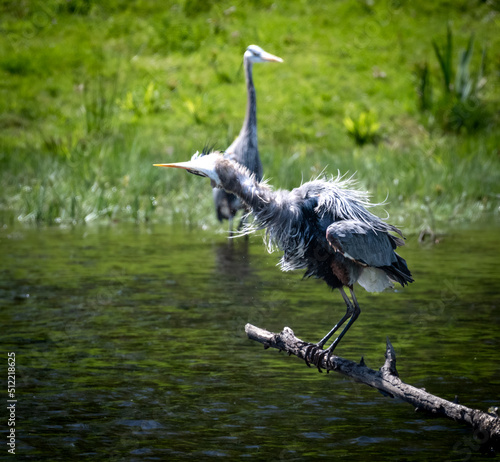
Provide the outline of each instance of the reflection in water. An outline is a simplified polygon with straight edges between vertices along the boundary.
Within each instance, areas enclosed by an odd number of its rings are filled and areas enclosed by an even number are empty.
[[[221,457],[231,460],[247,457],[260,460],[307,460],[348,456],[354,460],[432,460],[438,452],[443,460],[464,460],[463,449],[473,447],[471,435],[452,422],[415,415],[408,405],[395,403],[375,392],[334,374],[319,374],[292,357],[267,350],[245,338],[243,330],[246,321],[276,331],[288,324],[302,338],[313,341],[344,307],[319,283],[301,280],[301,272],[282,273],[277,266],[278,254],[267,255],[259,236],[231,241],[207,235],[203,241],[165,227],[145,228],[127,227],[3,231],[0,235],[0,298],[2,313],[0,340],[4,357],[8,351],[16,352],[17,453],[33,460],[107,459],[126,460],[185,460]],[[445,237],[439,246],[421,247],[411,238],[402,252],[411,265],[417,283],[395,294],[359,294],[363,312],[337,353],[353,360],[363,357],[373,369],[382,365],[385,337],[389,335],[398,353],[398,370],[404,380],[451,400],[456,393],[463,404],[483,409],[498,405],[500,373],[498,366],[500,307],[497,230],[481,230],[481,241],[468,232]],[[475,253],[462,251],[473,246]]]
[[[249,277],[252,271],[249,262],[249,238],[241,237],[243,238],[231,238],[213,243],[215,259],[215,272],[223,278],[227,278],[230,280],[243,280]]]
[[[267,312],[268,300],[265,299],[265,289],[263,293],[263,283],[255,265],[251,263],[250,246],[250,239],[242,237],[218,241],[213,243],[215,264],[212,276],[211,285],[220,295],[224,294],[226,298],[226,303],[215,308],[220,313],[219,318],[230,321],[229,331],[240,344],[245,338],[243,327],[249,322],[264,322]],[[255,246],[262,252],[261,237],[255,237],[253,241]]]

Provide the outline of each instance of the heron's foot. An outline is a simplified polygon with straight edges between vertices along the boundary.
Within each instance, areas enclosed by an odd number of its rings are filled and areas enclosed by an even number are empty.
[[[316,360],[317,356],[323,351],[322,348],[323,346],[319,343],[315,344],[306,342],[302,342],[300,345],[301,347],[306,346],[304,357],[307,366],[311,368],[311,363],[317,367],[319,372],[322,372],[321,368],[318,366],[318,362]]]
[[[314,345],[308,342],[298,342],[298,346],[301,348],[306,347],[306,349],[304,357],[305,362],[308,367],[312,367],[311,366],[309,362],[309,357],[311,349],[315,346]]]
[[[320,370],[324,360],[326,366],[325,368],[327,373],[334,370],[330,365],[330,358],[332,357],[333,353],[339,342],[334,342],[325,350],[317,351],[315,356],[312,360],[313,364]]]
[[[314,357],[312,361],[318,368],[320,371],[324,360],[326,366],[325,368],[328,373],[330,369],[328,366],[330,358],[333,352],[334,348],[329,347],[327,349],[319,351],[316,352]]]

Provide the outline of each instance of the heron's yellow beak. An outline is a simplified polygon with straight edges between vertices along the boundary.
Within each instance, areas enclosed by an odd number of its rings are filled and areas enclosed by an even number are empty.
[[[218,160],[223,159],[219,152],[214,153],[207,155],[199,155],[197,152],[189,161],[172,163],[152,164],[155,166],[162,167],[179,168],[188,171],[189,173],[209,178],[217,184],[219,184],[219,178],[216,172],[216,164]]]
[[[153,164],[153,166],[162,167],[166,167],[179,168],[188,170],[193,168],[193,167],[192,163],[188,161],[189,162],[184,162],[165,164]]]
[[[283,59],[270,53],[263,51],[260,56],[262,60],[270,62],[277,62],[282,63],[283,61]]]

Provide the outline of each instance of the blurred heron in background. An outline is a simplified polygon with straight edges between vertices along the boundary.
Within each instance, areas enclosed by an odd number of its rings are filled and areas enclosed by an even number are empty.
[[[258,181],[262,180],[263,170],[258,149],[256,92],[253,80],[252,71],[254,63],[271,62],[284,62],[281,58],[268,53],[261,48],[255,45],[250,45],[245,52],[243,59],[247,89],[247,104],[244,122],[239,134],[230,146],[226,149],[225,154],[227,158],[237,162],[247,167],[249,171],[253,173]],[[225,219],[229,220],[229,231],[232,232],[233,225],[232,224],[234,217],[239,210],[244,208],[244,205],[238,197],[222,189],[214,188],[213,194],[217,218],[221,222]],[[243,218],[239,227],[242,226]]]

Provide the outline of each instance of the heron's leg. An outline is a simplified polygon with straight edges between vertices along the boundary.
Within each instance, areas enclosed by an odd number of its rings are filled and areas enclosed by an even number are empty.
[[[231,218],[228,218],[229,228],[229,235],[231,236],[233,233],[233,217],[229,217]]]
[[[340,334],[329,347],[325,350],[315,354],[312,360],[314,364],[318,367],[318,370],[321,370],[320,364],[321,364],[323,358],[326,356],[327,363],[332,353],[342,338],[346,333],[351,326],[356,320],[358,318],[361,311],[352,287],[349,287],[354,304],[354,306],[351,302],[348,306],[348,313],[350,309],[349,306],[353,307],[352,308],[351,316],[347,324]],[[348,301],[347,295],[344,294],[343,294]],[[330,332],[326,338],[332,334]]]
[[[355,308],[345,292],[341,286],[339,290],[346,304],[347,308],[345,315],[341,319],[328,333],[327,335],[316,344],[309,344],[305,352],[305,360],[307,365],[309,366],[309,358],[314,349],[311,359],[316,365],[319,362],[315,359],[319,357],[317,350],[323,348],[325,344],[330,338],[345,322],[345,321],[351,317],[355,310]]]
[[[241,231],[246,222],[246,214],[244,213],[241,218],[238,226],[237,231]]]
[[[355,296],[353,288],[349,287],[352,298],[354,303],[353,307],[353,311],[349,320],[349,321],[343,330],[330,346],[324,351],[328,351],[328,357],[330,355],[339,343],[340,341],[349,329],[359,316],[361,312],[359,305]]]
[[[347,309],[345,314],[341,319],[329,332],[323,339],[319,341],[317,346],[322,349],[325,344],[336,331],[344,324],[347,319],[352,318],[353,314],[356,310],[354,305],[349,299],[342,286],[339,290],[347,306]],[[343,336],[348,327],[345,328],[341,336]],[[352,324],[351,320],[349,324]]]

